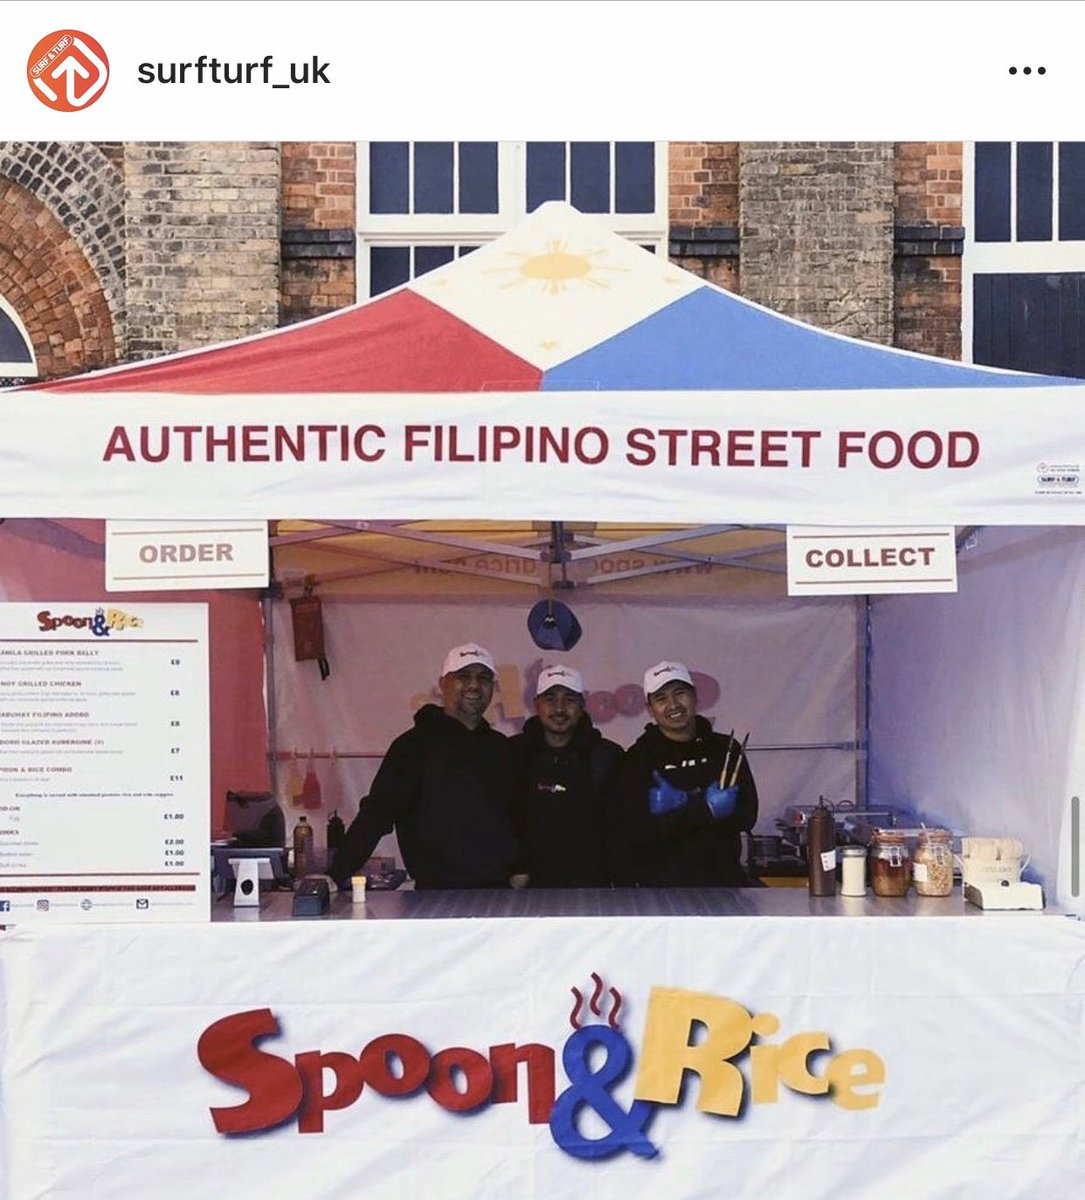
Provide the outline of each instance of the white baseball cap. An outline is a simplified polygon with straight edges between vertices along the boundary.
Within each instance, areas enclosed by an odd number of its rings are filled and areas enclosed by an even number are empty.
[[[677,680],[694,687],[691,675],[687,667],[679,662],[665,660],[648,669],[644,674],[643,689],[647,698],[670,682]]]
[[[543,667],[538,677],[535,693],[536,698],[552,687],[561,686],[582,696],[585,690],[581,673],[573,668],[561,665]]]
[[[476,643],[469,643],[455,647],[449,651],[445,658],[440,677],[444,676],[474,664],[480,664],[486,666],[496,677],[496,669],[493,656],[488,650]]]

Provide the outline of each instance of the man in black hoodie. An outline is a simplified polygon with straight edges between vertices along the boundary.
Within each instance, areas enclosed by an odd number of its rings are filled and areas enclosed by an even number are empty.
[[[688,668],[681,663],[666,661],[649,668],[644,677],[645,704],[654,720],[624,756],[614,818],[618,857],[615,883],[650,886],[744,886],[750,882],[741,864],[741,832],[752,829],[758,813],[757,791],[746,757],[733,737],[714,732],[709,722],[697,714],[697,694]]]
[[[329,874],[342,888],[372,853],[380,838],[395,828],[405,867],[419,889],[508,887],[511,876],[520,869],[520,853],[512,813],[513,774],[509,740],[489,726],[483,715],[492,700],[496,672],[492,654],[482,646],[472,643],[454,648],[446,655],[439,682],[444,707],[426,704],[415,715],[413,728],[394,739],[361,806],[330,866]]]
[[[579,671],[565,666],[547,666],[540,672],[536,686],[536,715],[525,722],[522,733],[510,740],[517,760],[518,780],[516,790],[518,823],[523,843],[526,869],[531,887],[592,887],[609,885],[609,861],[606,840],[606,817],[623,750],[601,736],[585,710],[584,685]]]

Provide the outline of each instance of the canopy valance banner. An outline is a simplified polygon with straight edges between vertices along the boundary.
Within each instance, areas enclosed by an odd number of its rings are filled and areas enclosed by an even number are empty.
[[[1084,522],[1085,407],[1079,387],[996,389],[980,397],[974,389],[791,392],[649,391],[261,396],[123,394],[91,397],[28,391],[7,397],[0,461],[0,510],[8,517],[68,516],[143,519],[305,518],[342,519],[486,518],[651,521],[682,520],[848,524],[895,523],[1075,524]]]

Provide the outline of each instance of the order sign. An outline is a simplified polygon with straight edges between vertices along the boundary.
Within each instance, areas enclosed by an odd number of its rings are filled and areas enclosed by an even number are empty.
[[[209,918],[209,688],[206,604],[117,605],[62,601],[0,605],[0,925],[39,921],[188,921]]]
[[[787,535],[788,595],[826,595],[919,592],[956,592],[957,586],[955,527],[846,528],[815,526],[788,526]]]

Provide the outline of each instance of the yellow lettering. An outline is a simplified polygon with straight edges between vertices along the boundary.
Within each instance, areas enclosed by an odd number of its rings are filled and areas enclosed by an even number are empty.
[[[834,1057],[827,1067],[826,1076],[830,1086],[829,1092],[831,1100],[840,1107],[851,1110],[871,1109],[878,1105],[880,1097],[877,1091],[857,1094],[855,1089],[862,1086],[878,1087],[885,1082],[885,1064],[879,1055],[870,1050],[858,1048],[845,1051]]]
[[[745,1081],[741,1071],[727,1060],[743,1051],[751,1040],[754,1030],[751,1014],[737,1002],[707,994],[671,988],[651,988],[639,1066],[634,1094],[637,1099],[673,1104],[678,1102],[684,1070],[691,1070],[700,1077],[701,1085],[697,1106],[700,1111],[736,1117],[741,1107]],[[704,1025],[704,1036],[695,1046],[691,1042],[697,1024]]]
[[[813,1052],[829,1050],[831,1044],[829,1034],[821,1032],[795,1034],[780,1045],[777,1063],[779,1076],[782,1082],[793,1091],[808,1095],[820,1095],[829,1092],[829,1083],[827,1079],[813,1074],[807,1069],[807,1059]]]

